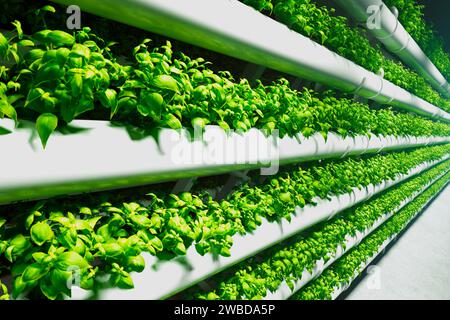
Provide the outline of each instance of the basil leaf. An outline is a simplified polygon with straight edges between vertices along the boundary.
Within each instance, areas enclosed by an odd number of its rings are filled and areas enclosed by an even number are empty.
[[[22,276],[22,280],[25,282],[35,281],[38,280],[47,274],[48,270],[47,270],[46,266],[39,263],[33,263],[26,268]]]
[[[149,93],[144,91],[141,95],[140,103],[137,106],[138,111],[144,116],[149,116],[156,120],[160,120],[163,108],[164,98],[158,93]]]
[[[133,271],[138,272],[142,272],[145,268],[145,261],[143,257],[139,255],[138,256],[128,257],[127,256],[127,261],[126,263],[129,268]]]
[[[123,248],[117,243],[110,243],[106,244],[103,244],[102,247],[104,249],[106,257],[115,257],[119,256],[123,254]]]
[[[17,113],[14,107],[8,102],[4,100],[0,100],[0,114],[4,114],[5,115],[11,119],[17,124],[18,120],[17,117]]]
[[[63,31],[59,30],[55,30],[46,34],[44,41],[45,42],[54,44],[56,46],[70,46],[74,44],[75,40],[73,36]]]
[[[175,129],[181,129],[182,127],[182,125],[179,119],[177,119],[174,115],[170,114],[167,114],[165,117],[164,121],[170,128]]]
[[[44,222],[39,222],[32,226],[30,232],[32,240],[39,246],[43,245],[45,242],[49,241],[54,238],[54,233],[48,224]]]
[[[58,118],[54,115],[50,113],[45,113],[41,115],[37,119],[36,123],[36,127],[43,146],[45,148],[47,144],[47,142],[51,134],[53,133],[56,128],[58,124]]]
[[[143,228],[148,228],[152,226],[152,223],[150,219],[145,216],[141,215],[133,215],[129,217],[135,224]]]
[[[0,31],[0,55],[1,57],[5,57],[8,50],[8,40]]]
[[[172,77],[168,75],[158,75],[152,80],[151,84],[156,87],[160,89],[163,89],[172,91],[177,92],[178,90],[178,85],[176,80]]]
[[[48,258],[48,255],[42,252],[37,252],[32,254],[33,259],[38,263],[43,263],[43,261],[47,256]]]
[[[67,295],[70,295],[70,287],[73,275],[73,273],[69,271],[65,271],[57,269],[53,269],[50,273],[50,277],[51,285],[57,293],[58,292],[63,293]]]
[[[124,273],[123,275],[119,275],[116,283],[117,286],[122,289],[130,289],[134,288],[134,284],[131,277],[128,273]]]
[[[69,270],[69,268],[77,267],[81,269],[85,269],[90,267],[89,263],[82,257],[77,253],[73,251],[68,251],[70,252],[65,252],[59,255],[56,262],[55,266],[59,269],[65,271]]]
[[[70,55],[74,57],[80,57],[89,60],[91,52],[89,48],[87,46],[77,43],[72,47],[71,53]]]
[[[50,300],[56,300],[56,299],[58,296],[58,291],[56,287],[50,282],[44,281],[43,280],[40,284],[40,288],[42,293]]]

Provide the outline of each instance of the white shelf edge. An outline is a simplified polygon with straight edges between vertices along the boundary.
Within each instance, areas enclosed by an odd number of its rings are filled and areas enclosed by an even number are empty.
[[[329,134],[327,141],[318,133],[308,138],[302,136],[278,138],[272,136],[266,137],[261,130],[252,129],[243,134],[233,133],[228,134],[218,126],[206,126],[203,138],[193,141],[188,139],[189,134],[187,130],[161,129],[159,137],[159,145],[152,136],[139,140],[131,140],[125,128],[112,126],[108,121],[77,120],[72,123],[72,127],[83,128],[81,132],[65,135],[57,132],[52,136],[45,149],[43,149],[33,126],[16,128],[12,133],[0,137],[0,150],[9,150],[0,157],[0,166],[11,169],[0,171],[0,204],[24,200],[32,200],[46,197],[121,188],[193,177],[213,175],[240,170],[264,168],[267,174],[273,174],[267,166],[274,166],[328,158],[333,158],[392,150],[450,142],[450,137],[395,137],[361,136],[343,138],[333,133]],[[13,122],[8,119],[0,119],[0,126],[14,127]]]
[[[67,5],[79,5],[82,10],[143,29],[170,37],[217,52],[316,82],[322,83],[346,92],[352,92],[383,104],[387,103],[429,117],[450,121],[450,114],[354,63],[329,50],[323,46],[291,30],[286,26],[268,17],[236,0],[144,0],[106,0],[102,1],[80,0],[52,0],[55,2]]]
[[[343,245],[339,245],[326,263],[323,258],[317,261],[311,274],[306,268],[302,273],[302,277],[294,283],[294,288],[292,291],[284,280],[276,292],[272,292],[268,291],[263,300],[285,300],[294,294],[307,284],[318,277],[330,266],[339,259],[346,253],[359,244],[362,240],[368,236],[381,225],[427,189],[447,173],[443,173],[425,185],[419,190],[413,193],[413,195],[404,200],[392,211],[384,214],[377,219],[371,227],[365,229],[363,232],[357,231],[355,236],[346,236],[346,240]]]
[[[317,206],[308,205],[303,208],[297,208],[296,213],[292,218],[291,223],[284,219],[279,223],[271,223],[264,219],[261,225],[252,233],[244,235],[234,235],[230,257],[220,257],[215,260],[211,254],[202,256],[197,253],[194,245],[188,248],[186,255],[170,261],[158,262],[157,258],[147,253],[143,253],[146,265],[143,272],[130,274],[136,287],[128,290],[116,288],[105,289],[100,292],[98,298],[103,300],[116,299],[153,300],[167,298],[205,279],[294,235],[320,222],[331,218],[338,213],[359,203],[409,178],[450,158],[450,154],[438,160],[424,163],[412,169],[406,174],[399,174],[395,180],[389,180],[377,185],[371,185],[361,190],[354,188],[351,193],[332,197],[330,200],[316,199]],[[72,299],[86,299],[91,292],[74,287],[72,293]],[[186,263],[190,266],[190,270],[185,269]]]

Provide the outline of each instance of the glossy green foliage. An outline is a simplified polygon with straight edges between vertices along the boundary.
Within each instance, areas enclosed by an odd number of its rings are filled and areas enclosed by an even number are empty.
[[[307,137],[318,131],[325,136],[329,132],[335,132],[344,136],[361,134],[402,135],[427,136],[431,135],[448,136],[450,126],[407,114],[394,112],[389,109],[374,110],[363,104],[344,98],[334,98],[335,93],[329,92],[318,95],[309,90],[298,91],[292,90],[287,80],[281,79],[267,86],[260,83],[252,88],[246,80],[235,81],[228,72],[213,72],[203,58],[193,59],[179,52],[173,52],[170,43],[159,47],[152,47],[150,39],[133,48],[134,61],[119,63],[111,51],[112,43],[106,43],[87,28],[72,34],[56,30],[41,30],[30,36],[23,35],[21,25],[15,21],[15,33],[0,35],[0,58],[8,62],[0,70],[0,115],[16,120],[24,118],[37,121],[37,129],[44,146],[53,131],[76,118],[94,116],[98,118],[118,120],[147,129],[163,127],[177,129],[184,127],[203,127],[208,124],[218,125],[227,130],[247,131],[254,126],[270,133],[277,128],[281,136],[301,133]]]
[[[114,204],[114,195],[99,202],[70,199],[65,202],[59,199],[45,203],[41,202],[23,212],[16,213],[11,221],[3,220],[0,232],[0,254],[14,278],[12,297],[32,292],[54,299],[70,293],[66,284],[80,278],[79,285],[85,289],[92,289],[96,278],[108,274],[110,285],[126,288],[133,287],[129,272],[142,270],[145,266],[140,253],[147,252],[165,259],[182,255],[193,245],[200,255],[209,254],[229,256],[235,233],[245,234],[258,228],[264,218],[270,221],[290,220],[297,206],[314,205],[317,197],[324,199],[334,195],[350,192],[354,188],[362,188],[370,184],[378,184],[385,180],[392,179],[424,162],[440,159],[450,152],[450,144],[358,159],[347,159],[306,168],[296,167],[286,170],[273,177],[268,183],[254,185],[244,184],[222,201],[214,201],[208,192],[172,194],[162,193],[151,193]]]
[[[9,295],[7,286],[0,281],[0,301],[3,300],[9,300]]]
[[[395,62],[384,57],[379,45],[372,46],[367,38],[363,29],[351,27],[347,18],[335,15],[335,9],[317,5],[311,0],[240,0],[243,2],[273,17],[295,31],[310,38],[342,56],[356,63],[373,72],[378,73],[382,67],[384,71],[384,78],[409,91],[444,110],[450,111],[450,101],[440,96],[425,80],[416,73],[405,67],[401,63]]]
[[[405,200],[412,196],[431,181],[450,169],[450,159],[423,174],[394,188],[374,199],[342,212],[339,216],[315,228],[306,234],[298,236],[294,239],[270,249],[262,255],[244,262],[234,270],[232,274],[228,274],[214,284],[215,289],[205,293],[200,290],[191,297],[198,299],[215,299],[224,300],[247,299],[260,299],[266,296],[268,292],[275,292],[280,286],[285,281],[292,290],[294,281],[302,280],[304,269],[311,273],[317,262],[322,259],[326,262],[335,255],[339,245],[343,246],[349,237],[354,237],[357,231],[362,232],[374,225],[383,214],[395,211],[401,204]]]
[[[292,297],[292,299],[311,300],[328,300],[332,298],[332,294],[341,286],[353,280],[354,275],[363,272],[362,267],[366,264],[367,260],[371,258],[379,252],[381,246],[389,239],[403,230],[415,215],[419,213],[429,200],[447,184],[450,178],[450,173],[447,174],[399,212],[390,219],[369,236],[362,241],[359,245],[351,250],[329,268],[325,270],[322,275],[305,287]]]

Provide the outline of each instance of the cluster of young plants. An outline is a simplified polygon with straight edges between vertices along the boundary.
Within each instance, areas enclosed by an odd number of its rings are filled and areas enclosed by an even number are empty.
[[[450,111],[450,101],[444,98],[427,83],[425,79],[421,77],[416,73],[405,67],[400,62],[395,62],[384,57],[379,45],[371,45],[363,29],[351,27],[346,17],[335,15],[335,9],[316,5],[313,0],[240,0],[244,3],[271,16],[295,31],[310,38],[342,56],[373,72],[378,73],[380,69],[384,69],[384,78],[409,91],[446,111]]]
[[[245,183],[242,188],[228,197],[234,209],[240,213],[242,224],[247,232],[255,229],[261,222],[261,216],[270,221],[277,221],[283,218],[290,220],[296,207],[302,208],[306,205],[315,205],[315,196],[326,200],[331,196],[351,192],[352,188],[378,184],[385,180],[394,179],[400,173],[404,173],[430,157],[426,148],[411,152],[401,153],[393,153],[371,157],[363,160],[347,159],[341,162],[332,161],[318,166],[311,166],[305,170],[296,168],[286,171],[271,179],[269,183],[259,186],[252,186]],[[409,156],[415,157],[414,153],[422,159],[410,160]],[[432,147],[438,150],[448,149],[447,145],[442,147]],[[435,158],[440,159],[447,151],[443,152]]]
[[[297,300],[328,300],[332,299],[334,293],[342,286],[352,281],[354,277],[360,274],[363,270],[368,260],[378,254],[380,247],[389,239],[393,236],[400,233],[423,208],[427,203],[431,199],[446,185],[450,179],[450,173],[447,174],[413,201],[406,206],[399,212],[361,242],[358,246],[354,248],[323,272],[322,275],[293,295],[290,299]]]
[[[194,299],[209,299],[225,300],[248,299],[261,299],[271,292],[275,292],[284,281],[294,291],[294,282],[302,279],[304,270],[312,273],[314,267],[321,258],[326,262],[335,256],[338,246],[344,246],[347,238],[355,236],[357,231],[363,232],[373,226],[378,219],[384,214],[396,211],[403,201],[411,197],[431,181],[437,178],[450,169],[450,160],[447,161],[420,175],[388,191],[375,199],[343,212],[338,216],[316,227],[305,234],[299,235],[285,243],[276,246],[242,263],[234,269],[232,273],[226,271],[216,279],[214,285],[209,281],[209,286],[214,286],[214,290],[205,292],[197,287],[189,290],[196,293],[190,294]]]
[[[413,0],[385,0],[384,3],[391,8],[395,6],[398,9],[399,13],[398,19],[406,30],[419,45],[436,67],[440,70],[446,79],[450,79],[450,55],[445,51],[443,41],[441,37],[436,31],[431,23],[427,22],[424,18],[424,6]]]
[[[146,267],[141,252],[147,252],[162,259],[167,259],[185,254],[188,247],[195,246],[197,252],[202,255],[209,253],[216,255],[229,256],[235,233],[243,234],[255,230],[264,218],[270,221],[278,221],[284,218],[290,220],[297,206],[314,205],[316,197],[325,199],[334,195],[346,193],[356,187],[360,188],[394,178],[399,174],[404,173],[422,163],[441,159],[450,152],[450,144],[418,149],[408,152],[392,153],[357,159],[347,159],[309,167],[293,167],[272,178],[268,184],[261,183],[254,185],[244,184],[223,200],[215,201],[207,191],[177,194],[155,192],[114,204],[114,195],[109,193],[99,201],[97,195],[87,202],[83,198],[40,202],[28,209],[12,213],[11,218],[3,222],[0,231],[0,261],[3,266],[8,266],[13,277],[12,296],[17,297],[24,293],[29,296],[42,295],[50,299],[60,298],[62,294],[70,295],[68,284],[73,280],[75,270],[83,289],[94,289],[96,279],[109,275],[109,285],[125,288],[134,287],[129,273],[133,271],[140,272]]]
[[[436,91],[429,85],[427,84],[425,79],[409,69],[404,68],[402,65],[392,60],[386,59],[383,66],[385,73],[384,77],[400,87],[404,88],[420,97],[441,108],[448,112],[449,112],[450,108],[450,100],[444,98]]]
[[[208,124],[218,125],[227,130],[246,131],[253,127],[262,129],[269,133],[278,128],[281,136],[301,133],[307,137],[318,131],[325,136],[329,132],[335,132],[345,136],[361,134],[402,135],[431,135],[448,136],[449,125],[424,119],[413,115],[393,112],[389,109],[376,110],[347,98],[333,98],[334,92],[326,92],[320,95],[306,89],[300,91],[292,90],[287,80],[281,79],[267,86],[260,83],[255,87],[251,87],[246,79],[236,82],[228,72],[214,72],[208,67],[209,63],[200,58],[192,59],[180,52],[173,52],[170,42],[162,46],[151,48],[151,41],[147,39],[133,49],[134,61],[119,62],[110,49],[115,43],[106,43],[87,28],[72,34],[59,30],[41,30],[30,36],[25,35],[19,21],[14,21],[15,30],[7,34],[0,33],[0,60],[6,61],[0,68],[0,117],[5,116],[15,120],[24,119],[35,120],[38,133],[44,145],[53,131],[77,118],[111,119],[135,125],[150,130],[161,127],[177,129],[184,127],[203,127]]]

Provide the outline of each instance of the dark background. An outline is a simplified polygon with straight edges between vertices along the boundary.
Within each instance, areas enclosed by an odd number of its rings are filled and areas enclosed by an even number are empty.
[[[433,24],[438,32],[443,38],[445,42],[445,47],[447,52],[450,52],[450,0],[419,0],[418,2],[425,5],[424,14],[425,12],[424,18]]]

